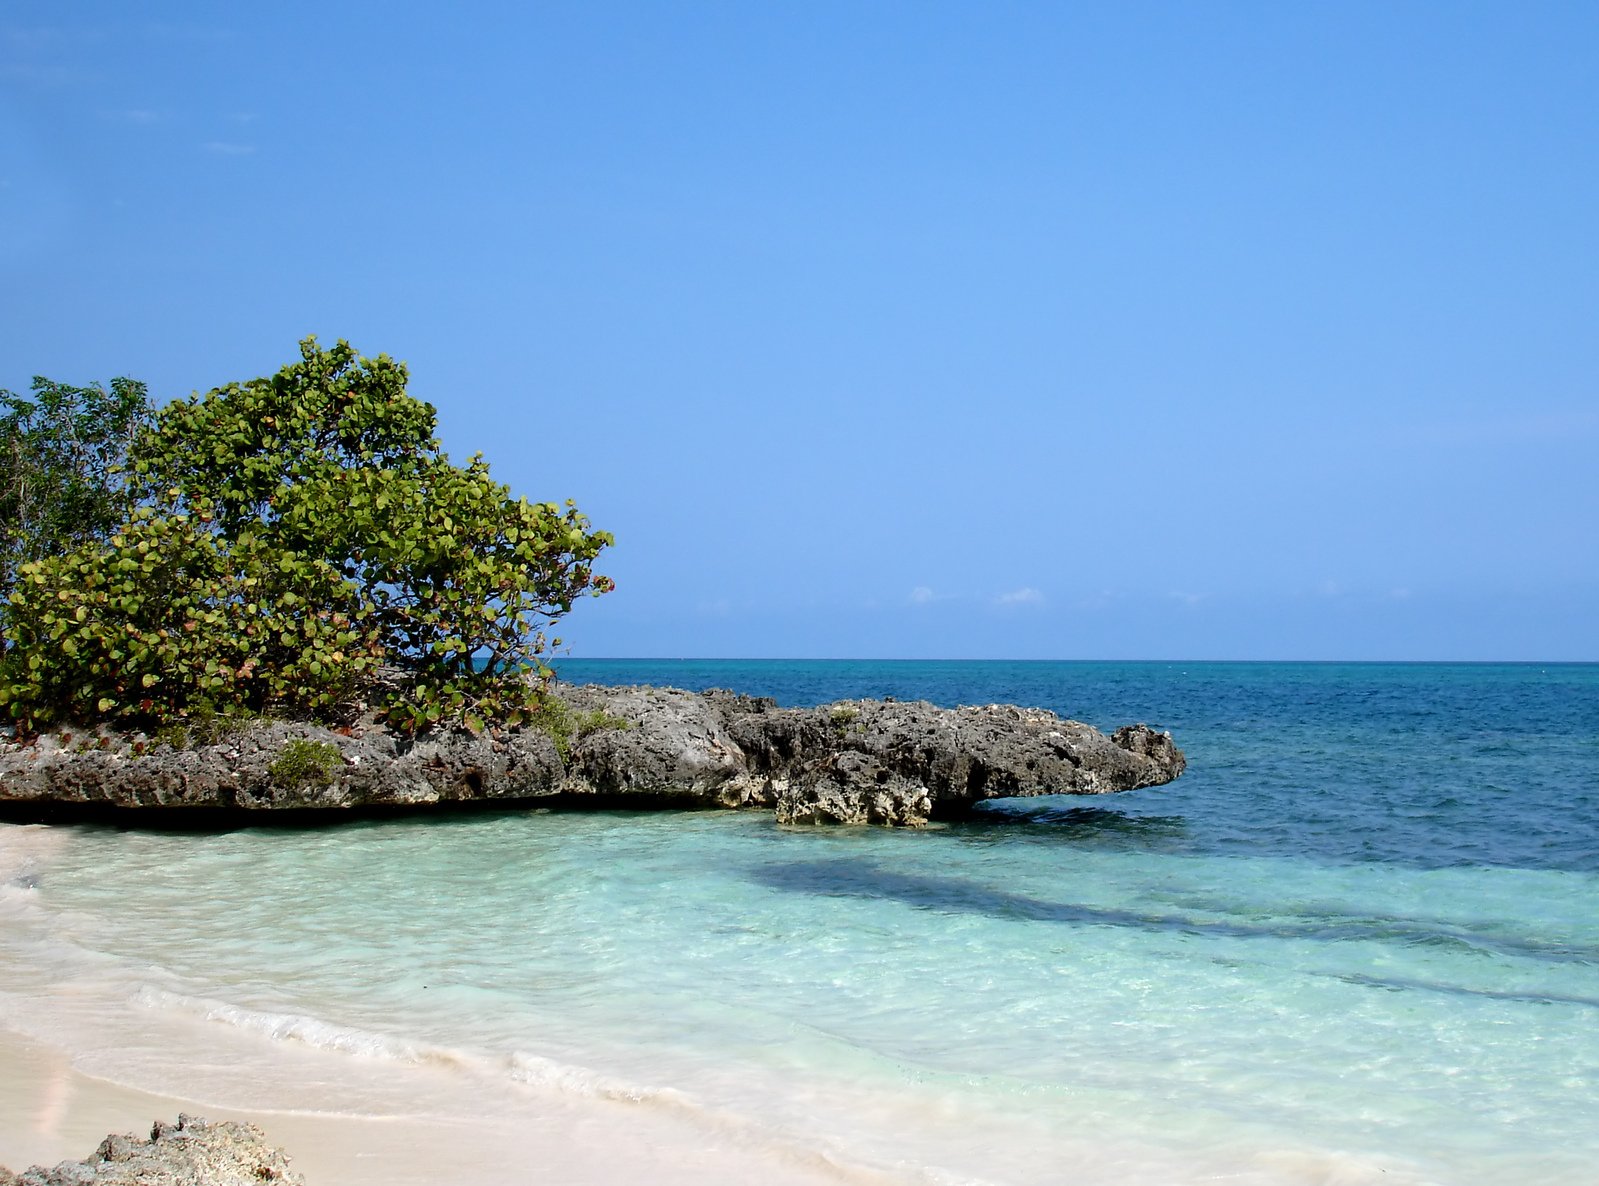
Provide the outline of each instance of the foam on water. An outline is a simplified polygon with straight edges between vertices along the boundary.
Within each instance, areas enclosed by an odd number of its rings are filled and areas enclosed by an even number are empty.
[[[271,1069],[298,1049],[383,1071],[351,1098],[394,1108],[396,1074],[441,1074],[461,1100],[516,1088],[682,1115],[728,1139],[864,1181],[1156,1183],[1589,1183],[1599,1147],[1599,855],[1590,826],[1599,749],[1565,696],[1511,718],[1505,673],[1490,668],[1481,682],[1496,704],[1490,762],[1478,752],[1488,710],[1459,707],[1470,683],[1451,670],[1398,678],[1379,668],[1371,675],[1290,673],[1269,689],[1225,671],[1199,696],[1178,678],[1163,714],[1107,711],[1096,723],[1146,716],[1176,727],[1192,766],[1174,787],[1096,801],[1045,800],[1006,807],[977,822],[916,832],[784,829],[758,814],[508,815],[197,835],[3,827],[0,847],[0,1022],[55,1040],[111,1076],[160,1075],[163,1035],[204,1026],[280,1105],[295,1085]],[[1380,750],[1392,720],[1370,704],[1406,705],[1423,693],[1452,707]],[[1477,833],[1507,824],[1482,804],[1513,776],[1521,790],[1511,839]],[[249,1090],[220,1065],[204,1073],[246,1107]],[[1002,699],[999,678],[944,701]],[[1147,670],[1110,678],[1153,698]],[[1422,846],[1375,839],[1389,820]],[[1555,737],[1547,763],[1525,736]]]
[[[468,1060],[462,1053],[438,1047],[421,1046],[382,1034],[334,1024],[315,1017],[250,1009],[220,1001],[184,995],[144,985],[135,990],[130,1000],[136,1007],[184,1012],[206,1021],[220,1023],[276,1041],[293,1041],[319,1048],[358,1056],[408,1063],[430,1063],[451,1067],[464,1066]]]

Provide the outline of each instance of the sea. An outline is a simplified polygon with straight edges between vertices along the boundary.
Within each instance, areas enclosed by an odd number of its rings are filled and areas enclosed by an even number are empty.
[[[315,1049],[326,1063],[384,1071],[342,1106],[377,1111],[408,1065],[507,1097],[584,1096],[632,1112],[669,1112],[706,1136],[814,1163],[842,1182],[1302,1186],[1590,1186],[1599,1180],[1599,665],[564,660],[561,680],[729,688],[800,706],[859,696],[1041,706],[1107,730],[1137,720],[1172,732],[1189,766],[1174,784],[1114,795],[996,801],[971,819],[912,830],[779,826],[767,813],[503,811],[207,832],[93,825],[0,824],[0,1025],[65,1049],[88,1074],[238,1105],[283,1106],[317,1084],[273,1080],[271,1051]],[[215,1057],[174,1066],[167,1032],[212,1034]]]

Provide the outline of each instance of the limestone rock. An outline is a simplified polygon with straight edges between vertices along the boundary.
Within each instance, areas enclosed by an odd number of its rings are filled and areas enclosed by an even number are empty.
[[[50,1169],[38,1165],[16,1176],[0,1167],[0,1186],[260,1186],[264,1183],[304,1186],[304,1178],[290,1168],[288,1156],[267,1144],[264,1134],[256,1126],[231,1122],[212,1123],[181,1114],[174,1125],[156,1121],[148,1141],[126,1134],[108,1136],[90,1157],[81,1162],[64,1162]]]
[[[564,789],[570,793],[602,795],[664,795],[711,803],[721,803],[723,787],[746,772],[745,756],[729,733],[715,702],[695,693],[663,688],[579,686],[560,691],[574,726]]]
[[[807,768],[801,777],[786,784],[776,797],[776,819],[785,824],[814,824],[823,823],[915,826],[927,823],[932,811],[932,798],[926,786],[897,774],[870,754],[847,750],[836,752]]]
[[[1004,796],[1107,793],[1166,783],[1181,774],[1185,759],[1168,735],[1137,724],[1106,734],[1042,709],[997,705],[942,708],[925,702],[845,701],[813,708],[781,708],[768,698],[650,687],[558,686],[559,707],[520,728],[438,732],[412,739],[376,727],[335,729],[269,720],[238,726],[206,745],[180,749],[141,736],[102,731],[57,730],[25,742],[0,737],[0,805],[18,810],[181,809],[230,817],[261,811],[396,810],[452,803],[547,803],[594,806],[774,807],[781,821],[914,825],[961,814],[983,800]],[[295,752],[312,752],[320,761],[300,768],[285,760]]]

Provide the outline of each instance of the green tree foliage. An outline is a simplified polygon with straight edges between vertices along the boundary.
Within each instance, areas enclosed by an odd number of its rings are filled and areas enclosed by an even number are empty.
[[[359,598],[332,564],[271,551],[254,537],[231,543],[190,514],[162,514],[140,506],[108,541],[86,543],[68,553],[23,565],[9,608],[11,644],[0,673],[0,701],[26,729],[63,719],[156,723],[202,715],[279,712],[326,716],[353,697],[380,659],[375,628],[361,619]]]
[[[105,539],[124,515],[122,467],[131,443],[153,415],[144,384],[125,378],[113,379],[109,391],[99,385],[76,387],[35,376],[30,399],[0,389],[0,600],[11,592],[20,565],[61,553],[89,540]]]
[[[133,448],[130,517],[114,540],[25,568],[9,611],[17,634],[0,697],[24,724],[67,715],[175,718],[204,703],[208,710],[293,711],[325,716],[357,694],[377,701],[388,721],[410,731],[458,720],[477,730],[489,719],[514,722],[539,706],[538,686],[527,677],[548,674],[539,657],[553,644],[543,632],[583,595],[605,592],[612,584],[592,571],[592,561],[610,541],[572,507],[513,498],[476,455],[463,468],[451,464],[434,435],[435,409],[406,394],[406,369],[384,356],[363,359],[343,341],[326,351],[307,338],[298,361],[272,375],[169,404]],[[69,638],[77,652],[59,665],[43,648]],[[400,667],[405,679],[374,683],[380,665]],[[90,572],[108,566],[113,576],[93,582]]]

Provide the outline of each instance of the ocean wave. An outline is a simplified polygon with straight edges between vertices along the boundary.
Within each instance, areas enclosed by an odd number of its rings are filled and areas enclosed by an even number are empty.
[[[715,1133],[719,1140],[774,1160],[822,1173],[839,1182],[870,1186],[988,1186],[982,1180],[954,1175],[938,1169],[901,1164],[890,1171],[850,1161],[818,1146],[814,1141],[730,1111],[712,1107],[682,1091],[670,1088],[643,1086],[527,1052],[516,1052],[508,1059],[508,1074],[517,1082],[582,1098],[663,1108],[692,1123],[697,1128]]]
[[[357,1056],[398,1062],[467,1068],[477,1061],[466,1053],[444,1047],[414,1043],[372,1031],[331,1022],[308,1015],[259,1010],[220,1001],[143,986],[132,995],[135,1004],[147,1008],[176,1011],[278,1041],[292,1041],[319,1048]]]
[[[190,1016],[276,1041],[289,1041],[356,1057],[452,1069],[481,1078],[499,1078],[571,1098],[658,1108],[757,1153],[822,1172],[840,1182],[872,1186],[891,1183],[923,1183],[929,1186],[982,1186],[973,1179],[950,1177],[931,1169],[887,1173],[867,1166],[853,1165],[801,1137],[770,1128],[741,1115],[712,1108],[681,1090],[636,1083],[529,1052],[516,1050],[501,1060],[456,1049],[415,1042],[302,1014],[257,1009],[142,985],[131,997],[135,1006]]]
[[[131,997],[136,1006],[182,1014],[276,1041],[287,1041],[357,1057],[409,1064],[439,1066],[513,1081],[575,1097],[627,1103],[663,1104],[685,1111],[703,1111],[698,1103],[681,1091],[628,1082],[590,1069],[519,1050],[502,1058],[434,1044],[421,1043],[304,1014],[263,1010],[205,997],[184,994],[144,985]]]
[[[704,1111],[689,1095],[675,1089],[654,1087],[631,1083],[581,1067],[518,1050],[507,1058],[507,1073],[514,1081],[579,1097],[629,1103],[661,1104],[689,1111]]]

